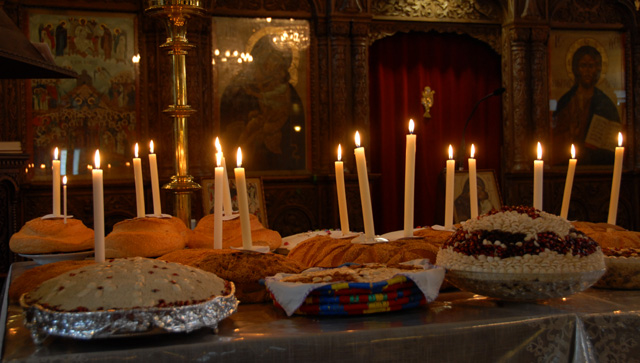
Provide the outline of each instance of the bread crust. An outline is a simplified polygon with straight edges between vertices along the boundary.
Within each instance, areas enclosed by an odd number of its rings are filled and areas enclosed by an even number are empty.
[[[16,233],[10,238],[10,248],[14,253],[25,254],[47,254],[65,252],[76,252],[94,249],[94,234],[93,230],[85,226],[80,220],[71,218],[65,224],[63,219],[43,219],[39,217],[29,221]]]
[[[439,249],[446,239],[450,237],[452,233],[448,231],[438,231],[427,228],[421,231],[417,231],[414,235],[423,238],[411,239],[401,239],[387,243],[367,244],[351,243],[352,238],[340,239],[335,239],[328,236],[315,236],[299,244],[289,252],[287,257],[297,262],[306,268],[313,267],[336,267],[348,262],[359,263],[375,263],[394,264],[415,259],[427,258],[431,263],[435,263],[436,257]]]
[[[280,273],[298,273],[302,271],[302,267],[297,262],[289,260],[283,256],[275,254],[249,253],[227,249],[184,249],[161,256],[159,259],[167,261],[180,263],[214,273],[223,279],[233,281],[236,286],[236,295],[241,303],[251,303],[264,302],[270,300],[267,290],[260,282],[263,278]]]
[[[187,245],[190,248],[213,248],[214,222],[214,215],[211,214],[204,217],[200,220],[190,236]],[[256,216],[250,215],[252,241],[253,245],[260,246],[269,246],[270,250],[278,248],[282,243],[282,236],[276,231],[264,228]],[[240,218],[236,218],[229,220],[223,221],[223,235],[222,248],[238,247],[242,247],[242,235],[241,231]]]
[[[607,248],[613,248],[624,249],[628,248],[635,249],[640,249],[640,232],[633,231],[629,231],[621,227],[605,223],[577,222],[572,222],[575,228],[581,231],[596,241],[601,246]]]
[[[125,220],[117,223],[114,227],[112,232],[105,238],[105,257],[110,258],[137,257],[157,257],[175,250],[182,249],[185,247],[189,232],[181,221],[177,217],[165,218],[149,218],[145,217]]]

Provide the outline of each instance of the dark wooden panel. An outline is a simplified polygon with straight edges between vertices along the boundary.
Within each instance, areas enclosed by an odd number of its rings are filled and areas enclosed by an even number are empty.
[[[9,240],[12,234],[16,232],[22,225],[19,216],[19,212],[20,206],[19,201],[20,185],[24,178],[26,163],[28,156],[23,154],[0,154],[0,276],[4,277],[9,268],[11,263],[15,260],[15,255],[9,251]]]
[[[575,178],[572,190],[568,219],[595,222],[606,222],[608,217],[609,204],[611,189],[612,177],[611,173],[578,173]],[[638,215],[638,183],[640,179],[636,173],[628,172],[623,174],[617,215],[617,225],[633,230],[638,230],[640,226]],[[505,205],[532,205],[533,178],[531,174],[523,173],[521,174],[507,174],[504,179],[503,192]],[[566,175],[561,172],[557,173],[545,172],[543,190],[544,197],[543,204],[543,210],[555,214],[559,214],[561,208]]]

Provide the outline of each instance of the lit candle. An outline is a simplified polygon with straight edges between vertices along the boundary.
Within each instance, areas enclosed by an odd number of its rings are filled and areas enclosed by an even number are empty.
[[[233,212],[232,205],[231,195],[226,164],[226,161],[221,149],[221,145],[219,141],[218,137],[216,137],[215,142],[215,146],[216,150],[221,156],[221,162],[223,169],[223,200],[224,216],[231,216]]]
[[[615,156],[612,185],[609,209],[608,219],[607,223],[614,225],[616,224],[618,204],[621,180],[622,168],[622,164],[624,152],[624,147],[622,147],[622,135],[620,132],[618,135],[618,146],[615,150]]]
[[[65,175],[62,180],[63,184],[63,214],[64,224],[67,224],[67,176]]]
[[[542,148],[539,141],[537,144],[537,160],[534,160],[534,179],[533,202],[533,207],[539,210],[542,210],[543,204],[543,171]]]
[[[245,172],[244,168],[241,167],[242,163],[242,155],[241,148],[238,148],[237,155],[237,166],[234,170],[236,181],[237,192],[241,224],[242,237],[243,249],[252,249],[252,242],[250,221],[248,203],[248,198],[246,185]]]
[[[143,181],[141,164],[141,160],[139,157],[139,151],[138,142],[135,145],[135,157],[133,158],[133,162],[135,185],[136,194],[137,216],[139,218],[143,218],[145,215],[144,196]]]
[[[449,158],[446,163],[446,179],[445,202],[445,220],[444,225],[445,229],[453,229],[453,218],[454,196],[453,196],[455,169],[455,161],[453,158],[453,149],[451,145],[449,145],[448,154],[449,154]]]
[[[60,216],[60,193],[61,185],[60,187],[61,176],[60,161],[58,157],[59,153],[57,146],[54,151],[54,158],[52,161],[52,173],[53,195],[53,216]]]
[[[356,148],[354,152],[355,154],[361,200],[363,214],[364,230],[365,238],[368,239],[374,238],[375,233],[372,209],[369,186],[368,177],[364,147],[360,147],[360,135],[356,130],[355,139]]]
[[[338,203],[340,216],[341,230],[343,234],[349,233],[349,225],[345,186],[344,177],[344,170],[343,163],[341,160],[341,147],[339,143],[337,154],[338,159],[335,163],[336,182],[336,186],[338,199]]]
[[[214,242],[213,249],[222,249],[223,227],[223,189],[224,167],[221,166],[222,158],[222,153],[219,151],[216,155],[216,159],[215,178],[214,223]]]
[[[569,161],[567,174],[566,178],[564,191],[562,204],[560,216],[566,219],[568,215],[568,211],[569,207],[572,188],[577,161],[575,157],[576,152],[575,147],[572,143],[571,148],[571,158]]]
[[[413,134],[414,128],[414,121],[410,118],[409,125],[409,133],[406,137],[405,174],[404,226],[404,237],[413,237],[414,227],[414,207],[415,173],[416,138],[416,134]]]
[[[155,216],[159,216],[162,214],[161,209],[161,204],[159,188],[159,180],[157,166],[157,158],[154,152],[154,144],[152,140],[150,143],[150,152],[149,157],[150,167],[150,171],[152,190],[153,203],[154,213]]]
[[[469,175],[469,184],[470,206],[470,215],[472,219],[477,218],[478,214],[478,204],[477,181],[476,165],[475,152],[475,147],[473,143],[471,146],[470,158],[468,159]]]
[[[100,167],[100,157],[99,150],[96,150],[95,157],[95,166],[92,170],[93,192],[94,227],[94,246],[95,262],[105,262],[105,251],[104,240],[105,236],[104,217],[104,207],[103,184],[103,171]]]

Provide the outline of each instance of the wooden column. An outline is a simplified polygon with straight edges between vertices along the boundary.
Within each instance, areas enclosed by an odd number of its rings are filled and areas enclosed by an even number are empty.
[[[537,105],[531,109],[532,118],[532,122],[535,128],[534,141],[540,141],[546,150],[551,150],[550,137],[549,104],[548,100],[549,96],[547,70],[548,61],[547,56],[548,49],[547,44],[549,36],[549,29],[545,27],[533,28],[531,34],[531,81],[533,105]]]
[[[503,75],[507,85],[506,99],[504,101],[505,106],[504,119],[504,146],[503,159],[506,165],[503,165],[503,171],[507,172],[530,171],[532,164],[528,162],[533,154],[531,135],[533,130],[531,122],[531,108],[529,55],[527,49],[527,44],[530,38],[530,29],[514,27],[506,29],[504,39],[506,49],[504,53],[505,63],[503,69]]]
[[[364,130],[368,130],[370,126],[369,109],[369,93],[368,70],[368,45],[367,38],[369,31],[369,22],[354,22],[352,24],[352,41],[351,48],[352,70],[353,77],[352,81],[353,93],[353,124]]]
[[[347,135],[353,133],[344,125],[350,125],[353,119],[353,115],[351,111],[351,105],[353,93],[351,86],[351,79],[350,64],[351,58],[349,34],[350,30],[350,21],[341,19],[334,19],[329,24],[330,54],[330,74],[331,84],[330,88],[331,110],[331,124],[333,125],[331,138],[333,143],[341,143],[345,146],[345,150],[349,150],[353,144],[352,136]],[[363,129],[360,133],[366,135],[364,140],[368,140],[368,130]],[[355,127],[362,127],[365,125],[358,125]],[[345,153],[345,155],[350,155],[350,153]]]

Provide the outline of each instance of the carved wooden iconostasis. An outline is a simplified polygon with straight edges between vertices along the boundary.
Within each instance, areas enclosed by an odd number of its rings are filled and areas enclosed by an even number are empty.
[[[221,0],[207,2],[207,17],[189,19],[187,38],[195,46],[186,57],[189,105],[197,111],[189,119],[189,170],[197,182],[213,176],[213,138],[223,132],[217,100],[222,98],[215,52],[214,19],[252,18],[308,21],[309,44],[306,50],[304,89],[296,89],[304,109],[304,163],[289,170],[248,171],[249,176],[262,178],[269,227],[286,235],[311,229],[339,227],[333,167],[338,142],[348,151],[353,147],[353,135],[357,129],[362,134],[365,148],[376,154],[372,141],[391,136],[390,142],[403,145],[405,131],[385,136],[372,127],[369,50],[378,41],[399,34],[423,34],[466,37],[490,50],[500,60],[501,84],[507,91],[492,102],[501,103],[500,115],[479,107],[481,118],[499,120],[499,129],[490,131],[502,136],[496,148],[499,158],[493,161],[504,204],[531,204],[532,168],[536,140],[552,147],[552,87],[566,87],[566,83],[551,83],[552,60],[550,39],[558,39],[557,34],[599,32],[617,35],[620,41],[602,47],[615,47],[622,56],[622,63],[610,56],[606,87],[620,97],[619,118],[625,137],[625,158],[618,224],[635,229],[640,227],[638,191],[636,185],[640,149],[634,145],[640,136],[633,123],[639,116],[638,100],[640,44],[637,24],[640,14],[632,0],[473,0],[455,1],[355,0],[307,1],[263,0]],[[100,1],[63,0],[54,3],[42,0],[4,1],[0,3],[11,19],[27,34],[30,13],[69,14],[69,19],[104,19],[113,14],[132,18],[135,33],[126,51],[140,55],[140,63],[131,67],[135,101],[135,127],[127,135],[128,143],[114,148],[124,162],[133,155],[128,141],[136,140],[145,146],[152,138],[157,146],[161,183],[166,183],[174,173],[173,120],[162,112],[172,101],[171,59],[159,46],[167,37],[160,21],[144,15],[143,2],[118,0]],[[27,165],[35,167],[28,115],[33,106],[28,83],[23,80],[1,80],[0,138],[21,141]],[[605,222],[612,166],[581,165],[579,161],[569,218]],[[2,173],[9,176],[15,189],[3,194],[2,205],[15,208],[15,223],[5,220],[5,237],[28,220],[50,212],[50,180],[36,177],[33,169],[18,178],[4,167]],[[135,216],[134,180],[123,171],[107,177],[105,195],[107,229],[119,220]],[[90,179],[80,176],[69,183],[69,212],[92,226]],[[347,194],[351,228],[357,231],[363,229],[353,153],[343,152],[347,175]],[[558,214],[564,183],[565,167],[545,165],[544,209]],[[383,223],[381,194],[401,191],[402,183],[392,191],[382,188],[380,163],[369,165],[376,225],[399,229],[403,226]],[[202,217],[201,194],[193,194],[193,218]],[[173,211],[171,195],[163,194],[163,212]],[[407,121],[402,114],[383,122],[400,123],[403,131]],[[460,108],[471,108],[478,98],[460,99]],[[435,91],[436,104],[431,111],[436,121],[438,96],[445,92],[429,84]],[[113,105],[124,105],[123,100],[105,90]],[[415,204],[433,208],[435,201],[419,201]],[[98,47],[101,38],[92,38],[87,47]],[[273,143],[280,135],[269,140],[272,153],[279,150]],[[421,109],[419,93],[414,96],[417,109]],[[416,224],[432,224],[434,220],[419,220]],[[396,157],[395,163],[403,167],[403,157]],[[432,157],[446,160],[444,151]],[[454,148],[461,141],[450,135]],[[615,68],[622,76],[610,78]],[[150,210],[150,192],[145,196]],[[146,190],[150,190],[145,170]]]

